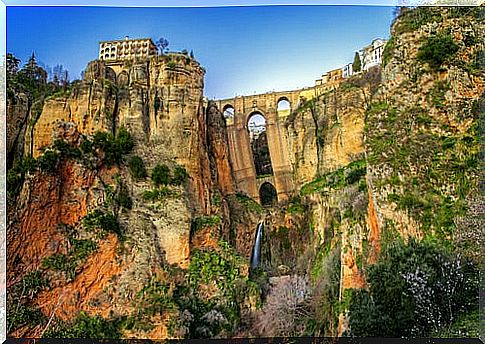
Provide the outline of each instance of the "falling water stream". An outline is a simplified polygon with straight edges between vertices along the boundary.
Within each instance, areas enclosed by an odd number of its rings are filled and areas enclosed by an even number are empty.
[[[257,226],[256,233],[255,241],[253,246],[251,258],[250,263],[250,269],[253,270],[257,268],[260,265],[261,261],[261,252],[262,238],[264,226],[264,221],[260,221]]]

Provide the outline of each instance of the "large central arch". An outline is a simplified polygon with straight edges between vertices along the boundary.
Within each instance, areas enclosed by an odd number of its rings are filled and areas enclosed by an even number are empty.
[[[247,126],[250,142],[252,155],[257,177],[264,176],[273,175],[273,171],[270,154],[266,129],[266,119],[262,113],[258,111],[253,111],[248,117]]]

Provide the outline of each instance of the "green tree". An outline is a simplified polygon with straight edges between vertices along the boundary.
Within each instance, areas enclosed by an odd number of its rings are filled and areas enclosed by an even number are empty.
[[[147,172],[143,161],[141,157],[137,156],[132,156],[129,161],[128,164],[133,177],[138,180],[145,179],[147,176]]]
[[[359,52],[355,52],[354,59],[352,66],[354,72],[358,72],[361,71],[361,62],[360,57],[358,53]]]
[[[458,45],[454,43],[453,38],[449,35],[438,35],[429,37],[425,43],[421,47],[418,51],[417,59],[421,61],[429,64],[431,68],[436,69],[440,68],[442,64],[450,60],[451,58],[459,49]]]
[[[7,68],[6,73],[7,71],[7,76],[12,76],[17,74],[19,70],[19,68],[20,60],[16,58],[13,54],[9,53],[8,53],[6,57],[6,64]]]
[[[368,280],[370,287],[369,292],[363,291],[357,291],[352,294],[349,305],[349,326],[352,335],[359,336],[409,337],[428,336],[431,332],[449,324],[461,313],[471,311],[477,308],[478,300],[478,269],[469,261],[461,258],[438,243],[430,241],[417,241],[411,238],[407,244],[399,240],[384,247],[377,263],[368,267]]]
[[[187,180],[188,174],[185,169],[185,168],[181,166],[177,166],[174,171],[174,175],[171,181],[171,184],[176,185],[181,185]]]
[[[158,47],[160,54],[164,55],[163,54],[167,51],[166,50],[169,44],[169,41],[166,39],[162,37],[157,40],[156,45]]]
[[[157,165],[156,165],[152,172],[152,177],[151,175],[152,180],[156,186],[165,185],[169,184],[170,182],[170,171],[167,165],[163,165],[159,164]]]

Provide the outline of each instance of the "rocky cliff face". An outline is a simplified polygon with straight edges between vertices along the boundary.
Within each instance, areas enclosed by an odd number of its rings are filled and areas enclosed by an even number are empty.
[[[391,42],[386,46],[384,78],[380,91],[379,100],[370,105],[366,114],[366,148],[369,165],[369,179],[377,206],[380,226],[395,227],[402,235],[452,237],[454,217],[458,216],[463,205],[477,192],[478,172],[478,139],[477,124],[479,112],[479,101],[485,91],[482,66],[478,62],[484,48],[479,38],[484,30],[479,8],[450,9],[423,9],[419,12],[404,13],[393,26]],[[421,19],[421,26],[416,30],[409,30],[410,21]]]
[[[47,98],[40,113],[29,112],[21,98],[9,108],[9,114],[18,119],[19,125],[10,126],[9,145],[13,148],[25,131],[24,156],[37,158],[23,175],[24,182],[16,203],[10,205],[8,284],[14,286],[40,271],[49,280],[49,287],[34,295],[19,295],[23,309],[38,309],[44,317],[71,322],[80,311],[106,318],[114,312],[119,316],[132,316],[139,291],[155,276],[171,265],[188,268],[190,249],[207,245],[191,235],[194,219],[212,216],[223,218],[212,230],[210,247],[217,246],[222,234],[228,236],[232,225],[226,198],[236,192],[227,147],[227,137],[223,115],[210,105],[205,109],[202,97],[204,70],[192,59],[180,53],[144,61],[109,66],[100,60],[89,63],[81,81],[74,85],[70,94]],[[130,156],[139,156],[149,173],[158,163],[167,165],[172,176],[176,168],[184,167],[189,178],[181,186],[171,185],[159,191],[147,179],[135,177],[128,167],[129,156],[119,166],[111,167],[101,145],[93,152],[89,147],[99,132],[110,132],[116,137],[123,126],[135,141]],[[148,337],[167,336],[167,318],[149,332],[131,331],[125,336]],[[38,336],[50,330],[43,325],[19,327],[14,335]],[[211,201],[216,196],[220,199],[216,206]]]
[[[8,159],[7,164],[9,168],[12,167],[15,158],[20,156],[21,151],[23,147],[23,139],[26,123],[30,108],[29,101],[27,95],[22,93],[18,94],[14,94],[12,98],[8,98],[6,111],[7,117],[7,123],[10,123],[7,127],[7,138],[6,142],[7,146],[7,155]]]
[[[191,185],[197,198],[192,206],[200,206],[202,211],[207,211],[209,195],[208,187],[210,182],[207,153],[203,135],[206,129],[205,115],[202,100],[204,70],[196,62],[183,54],[173,54],[135,63],[120,63],[111,66],[101,61],[93,61],[88,65],[82,81],[75,85],[69,97],[56,97],[46,100],[39,120],[30,119],[35,124],[26,136],[25,152],[36,157],[40,154],[40,149],[54,142],[53,130],[59,121],[76,123],[79,132],[85,135],[91,135],[100,130],[116,133],[117,128],[123,126],[127,128],[137,143],[135,150],[145,161],[149,168],[160,162],[183,165],[191,177]]]
[[[287,125],[291,159],[294,171],[295,185],[299,185],[302,205],[312,214],[311,226],[316,234],[313,244],[333,247],[340,243],[341,253],[340,300],[345,301],[345,290],[366,287],[365,267],[377,261],[381,247],[398,238],[419,237],[431,237],[448,240],[463,236],[463,228],[455,225],[461,216],[467,216],[467,208],[472,205],[478,192],[478,139],[477,124],[480,100],[484,93],[483,67],[479,62],[484,46],[478,38],[485,28],[479,23],[480,8],[425,8],[403,13],[393,25],[391,38],[385,49],[383,70],[374,70],[352,78],[337,89],[305,103],[288,118]],[[345,331],[345,321],[342,315],[338,333]]]

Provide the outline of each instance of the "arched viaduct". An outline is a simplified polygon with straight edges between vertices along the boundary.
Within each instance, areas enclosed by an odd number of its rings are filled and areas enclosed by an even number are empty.
[[[216,100],[215,102],[220,111],[227,113],[230,111],[234,115],[226,116],[226,122],[228,134],[230,156],[238,189],[244,192],[261,203],[260,192],[262,185],[269,183],[276,189],[277,201],[281,201],[289,198],[295,188],[293,181],[293,173],[288,150],[288,139],[284,124],[291,111],[297,108],[303,97],[309,99],[314,97],[314,88],[304,90],[281,92],[275,92],[250,96],[239,96],[230,99]],[[257,176],[247,123],[254,114],[261,114],[266,119],[266,132],[270,158],[273,171],[272,175]],[[290,106],[283,110],[277,106],[284,102]]]

